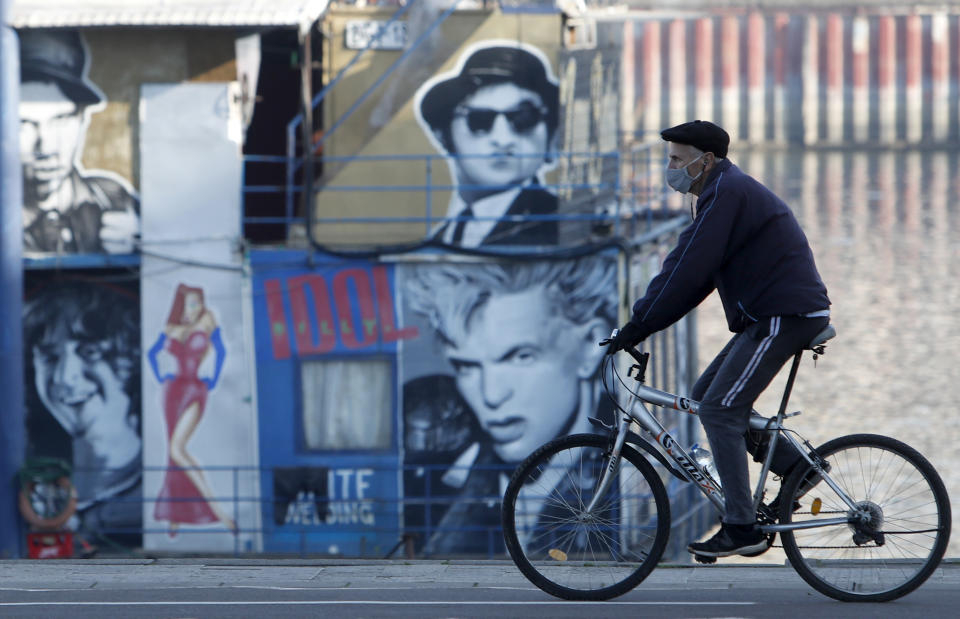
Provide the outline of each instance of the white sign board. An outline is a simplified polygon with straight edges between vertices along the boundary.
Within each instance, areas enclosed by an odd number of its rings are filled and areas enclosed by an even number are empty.
[[[406,48],[408,35],[407,26],[405,22],[398,21],[390,22],[379,20],[351,20],[346,23],[345,35],[346,39],[346,48],[351,49],[363,49],[400,50]],[[374,40],[377,34],[382,29],[384,30],[378,39]]]

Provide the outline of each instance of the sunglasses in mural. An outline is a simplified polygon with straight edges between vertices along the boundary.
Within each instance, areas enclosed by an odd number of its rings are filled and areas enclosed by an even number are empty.
[[[490,133],[497,118],[503,116],[514,133],[524,134],[528,133],[547,118],[548,111],[546,107],[537,105],[529,101],[524,101],[514,108],[506,110],[502,110],[487,108],[460,106],[455,113],[455,116],[465,118],[469,130],[475,134]]]

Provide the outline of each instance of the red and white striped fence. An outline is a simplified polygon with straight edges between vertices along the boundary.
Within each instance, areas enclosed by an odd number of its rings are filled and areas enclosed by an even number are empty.
[[[735,140],[755,143],[856,144],[947,144],[960,139],[960,9],[944,8],[906,14],[871,14],[860,12],[747,12],[675,18],[651,18],[628,22],[626,35],[632,39],[625,65],[634,68],[631,85],[637,98],[634,113],[637,131],[655,133],[664,127],[695,118],[710,119],[724,126]]]

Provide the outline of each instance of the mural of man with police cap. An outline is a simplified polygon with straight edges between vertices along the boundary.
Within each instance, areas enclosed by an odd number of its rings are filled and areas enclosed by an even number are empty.
[[[448,206],[447,221],[436,232],[436,238],[447,244],[465,247],[488,245],[555,245],[558,235],[557,221],[547,219],[557,213],[558,197],[543,187],[542,173],[552,164],[551,153],[558,124],[559,88],[548,61],[539,49],[512,41],[485,41],[462,54],[458,69],[429,80],[416,93],[415,111],[421,125],[438,150],[446,155],[457,187]]]
[[[139,202],[128,185],[118,177],[108,172],[83,170],[80,158],[91,111],[106,102],[103,93],[86,78],[88,59],[87,50],[78,31],[28,30],[20,31],[21,70],[20,147],[24,185],[24,251],[29,252],[58,253],[124,253],[132,251],[135,237],[139,231]]]

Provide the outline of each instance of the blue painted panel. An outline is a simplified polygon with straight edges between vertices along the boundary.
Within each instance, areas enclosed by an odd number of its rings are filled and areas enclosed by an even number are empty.
[[[399,442],[395,430],[388,450],[310,451],[304,449],[301,423],[300,372],[304,360],[333,359],[395,358],[399,340],[417,335],[397,328],[393,266],[362,261],[320,260],[306,252],[293,250],[256,250],[249,253],[253,285],[254,327],[258,378],[260,461],[265,470],[262,477],[264,537],[265,551],[334,554],[350,556],[382,556],[396,544],[400,521]],[[397,419],[397,402],[393,401],[393,419]]]

